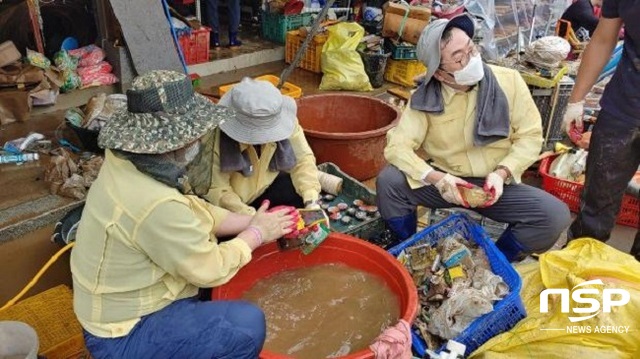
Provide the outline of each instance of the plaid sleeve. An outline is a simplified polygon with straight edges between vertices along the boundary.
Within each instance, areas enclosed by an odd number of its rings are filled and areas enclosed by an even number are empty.
[[[618,9],[619,9],[619,0],[604,0],[602,6],[601,15],[605,18],[619,18],[620,16]]]

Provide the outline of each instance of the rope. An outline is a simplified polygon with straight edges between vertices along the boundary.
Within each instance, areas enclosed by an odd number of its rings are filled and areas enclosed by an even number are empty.
[[[400,41],[403,33],[404,28],[410,12],[410,6],[406,1],[402,0],[398,2],[401,6],[402,5],[406,6],[405,11],[405,13],[401,22],[398,33],[398,41]]]
[[[62,248],[50,258],[48,262],[44,265],[32,279],[15,297],[8,301],[5,305],[0,308],[0,312],[1,311],[10,307],[22,298],[38,281],[50,266],[63,254],[73,247],[74,243],[73,241]]]

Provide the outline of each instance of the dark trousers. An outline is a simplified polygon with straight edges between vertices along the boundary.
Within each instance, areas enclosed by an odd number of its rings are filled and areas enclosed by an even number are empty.
[[[218,0],[206,0],[204,9],[206,14],[209,26],[211,26],[214,33],[220,33],[220,24],[218,10],[219,12],[219,4]],[[233,33],[237,33],[239,29],[241,10],[240,0],[228,0],[227,4],[229,20],[229,32]]]
[[[616,118],[605,112],[601,112],[593,129],[586,166],[586,179],[578,216],[571,226],[569,233],[570,238],[590,237],[606,242],[610,237],[616,218],[621,206],[622,199],[629,182],[640,165],[640,128],[637,124],[633,124]],[[640,230],[636,236],[632,251],[636,258],[640,258]]]
[[[94,359],[141,359],[148,358],[159,359],[170,358],[181,359],[185,358],[196,359],[226,358],[233,359],[252,359],[257,358],[266,337],[266,324],[263,312],[256,306],[248,302],[240,301],[215,301],[203,302],[190,298],[177,301],[159,311],[143,317],[127,336],[115,338],[101,338],[84,331],[85,343]]]
[[[562,202],[548,193],[537,188],[522,184],[504,185],[504,192],[500,199],[492,206],[485,208],[476,208],[472,210],[497,222],[507,223],[515,239],[523,246],[527,253],[537,253],[545,251],[554,245],[560,235],[569,225],[571,216],[567,206]],[[379,175],[377,179],[377,199],[380,212],[385,220],[404,216],[416,210],[418,204],[429,208],[449,208],[457,206],[444,200],[435,186],[425,186],[415,189],[411,189],[404,174],[394,166],[388,165]],[[476,185],[483,186],[485,178],[462,178]]]
[[[290,174],[285,172],[280,172],[270,186],[266,189],[264,193],[251,203],[249,205],[255,208],[259,208],[264,200],[270,200],[270,207],[273,207],[281,205],[292,206],[296,208],[304,208],[304,203],[302,197],[297,193],[292,181]]]

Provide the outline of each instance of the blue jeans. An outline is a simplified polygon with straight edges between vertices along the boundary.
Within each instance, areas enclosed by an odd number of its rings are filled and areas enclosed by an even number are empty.
[[[171,358],[182,359],[254,359],[258,357],[265,340],[266,327],[264,314],[258,307],[250,303],[241,301],[198,301],[195,297],[177,301],[159,311],[144,317],[140,321],[127,336],[116,338],[101,338],[84,331],[85,342],[93,358],[132,359],[152,358],[157,359]]]
[[[228,0],[227,4],[229,20],[229,33],[237,33],[239,29],[240,20],[241,12],[241,7],[240,0]],[[220,26],[218,10],[218,0],[206,0],[205,11],[207,18],[209,26],[211,26],[214,33],[220,33]]]

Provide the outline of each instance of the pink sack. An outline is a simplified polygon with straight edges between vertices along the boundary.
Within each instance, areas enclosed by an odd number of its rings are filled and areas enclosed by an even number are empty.
[[[77,73],[82,77],[101,73],[106,74],[111,73],[112,69],[112,67],[108,62],[104,61],[102,61],[96,65],[85,67],[81,67],[77,69]]]
[[[89,74],[85,76],[80,76],[82,83],[82,88],[85,88],[95,86],[110,85],[118,82],[118,78],[114,74],[108,73],[109,74],[101,73],[95,73],[93,74]]]
[[[105,59],[106,53],[100,47],[93,45],[89,45],[84,47],[77,49],[69,51],[69,55],[80,58],[78,65],[78,67],[86,67],[96,65]]]

